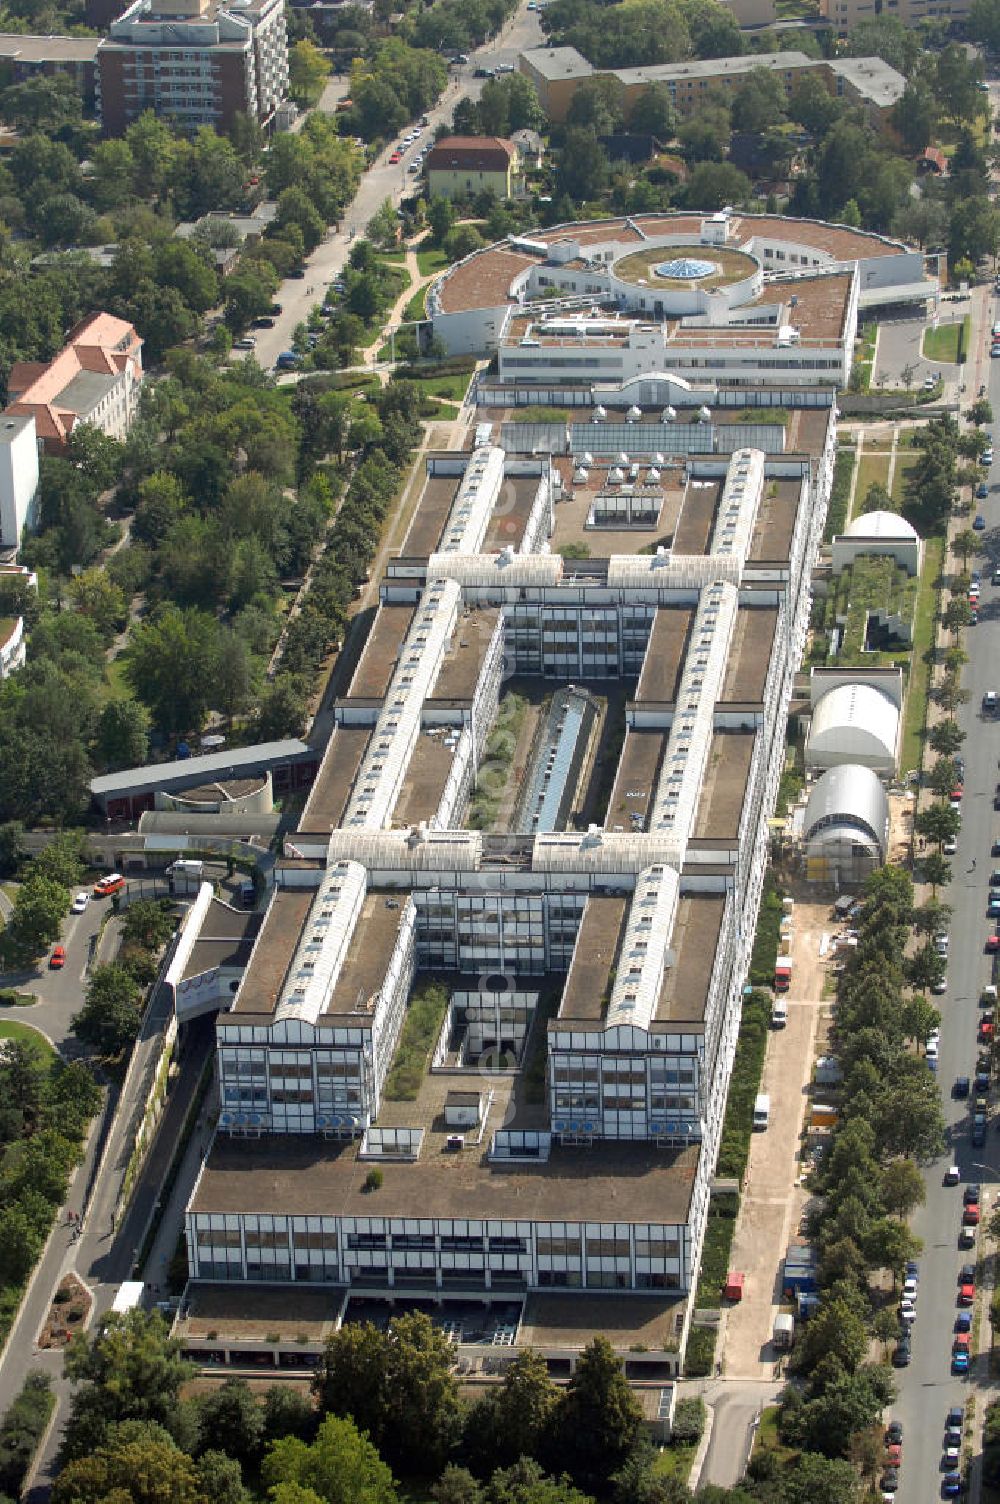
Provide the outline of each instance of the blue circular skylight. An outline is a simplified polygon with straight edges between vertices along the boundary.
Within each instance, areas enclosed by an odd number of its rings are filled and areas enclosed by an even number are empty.
[[[718,270],[716,263],[708,260],[690,257],[681,257],[676,259],[663,262],[654,267],[655,274],[666,279],[694,281],[716,274]]]

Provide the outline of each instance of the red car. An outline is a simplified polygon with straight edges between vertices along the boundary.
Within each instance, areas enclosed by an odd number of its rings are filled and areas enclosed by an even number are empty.
[[[994,953],[1000,950],[1000,934],[994,933],[987,936],[985,947],[987,953]]]
[[[66,958],[64,945],[56,945],[54,948],[50,957],[49,964],[50,969],[61,969],[64,967]]]
[[[949,797],[953,800],[961,801],[964,793],[964,788],[962,784],[957,784],[952,790]]]
[[[401,160],[401,153],[397,150],[390,155],[389,160],[389,164],[398,164]]]
[[[968,1226],[973,1226],[978,1225],[980,1218],[980,1210],[978,1205],[974,1204],[967,1204],[963,1210],[963,1223]]]
[[[994,1034],[994,1026],[991,1020],[984,1019],[980,1021],[979,1032],[979,1041],[986,1042],[992,1041]]]
[[[975,1286],[971,1283],[964,1283],[960,1286],[958,1299],[961,1306],[970,1306],[974,1303],[975,1295]]]
[[[884,1465],[898,1468],[902,1462],[902,1445],[899,1443],[886,1444]]]
[[[954,1337],[952,1350],[953,1354],[960,1351],[968,1352],[970,1347],[970,1333],[960,1333]]]

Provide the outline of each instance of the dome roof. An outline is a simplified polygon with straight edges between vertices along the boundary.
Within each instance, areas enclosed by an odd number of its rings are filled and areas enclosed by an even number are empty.
[[[897,514],[882,510],[876,510],[859,516],[853,519],[846,529],[846,535],[873,538],[918,540],[919,536],[911,524]]]
[[[808,741],[807,761],[820,765],[857,761],[871,767],[887,769],[894,767],[900,719],[898,708],[886,694],[866,683],[841,683],[824,694],[814,709]]]
[[[846,836],[876,845],[883,859],[886,851],[889,816],[888,801],[882,784],[870,768],[858,764],[846,763],[827,770],[815,783],[808,798],[803,823],[803,832],[807,843],[829,840],[842,840]]]

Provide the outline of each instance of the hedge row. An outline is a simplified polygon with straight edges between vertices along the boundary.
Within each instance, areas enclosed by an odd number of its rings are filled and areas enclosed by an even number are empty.
[[[846,522],[848,505],[855,466],[855,454],[853,449],[840,448],[837,452],[823,541],[829,543],[835,535],[843,532]]]
[[[741,1024],[727,1100],[716,1173],[720,1177],[741,1180],[746,1168],[751,1138],[754,1103],[760,1088],[771,1013],[771,1000],[768,994],[755,990],[744,1001]]]

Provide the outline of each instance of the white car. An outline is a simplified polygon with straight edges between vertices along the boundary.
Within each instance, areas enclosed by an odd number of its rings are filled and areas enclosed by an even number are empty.
[[[934,995],[942,995],[947,989],[947,980],[946,976],[940,976],[932,985],[931,990]],[[936,1055],[936,1047],[935,1049],[935,1057]]]
[[[902,1300],[915,1304],[918,1288],[918,1281],[911,1276],[904,1281],[902,1288]]]
[[[948,955],[950,938],[947,934],[936,936],[934,942],[935,949],[938,955],[945,957]]]
[[[937,1040],[929,1040],[925,1048],[925,1056],[928,1061],[937,1061],[939,1053],[939,1045]],[[935,991],[937,990],[935,985]]]
[[[899,1311],[900,1319],[907,1324],[912,1324],[916,1319],[916,1308],[912,1301],[904,1300],[900,1304]]]
[[[957,850],[957,843],[954,838],[950,838],[943,843],[942,849],[944,856],[951,856],[956,854]]]
[[[955,1185],[959,1183],[961,1178],[960,1168],[956,1165],[951,1165],[947,1170],[944,1177],[944,1183],[947,1185]]]
[[[90,901],[90,894],[84,891],[76,892],[71,907],[71,912],[79,914],[86,910]]]

